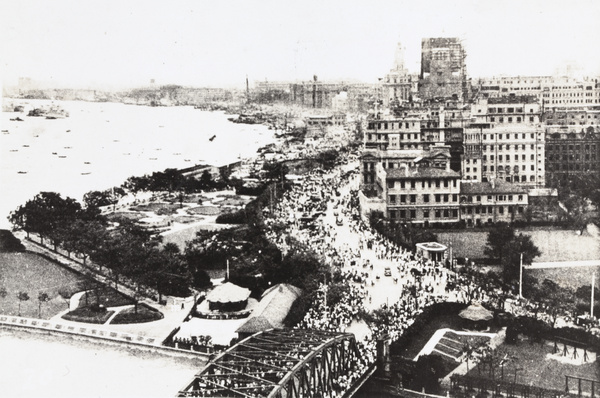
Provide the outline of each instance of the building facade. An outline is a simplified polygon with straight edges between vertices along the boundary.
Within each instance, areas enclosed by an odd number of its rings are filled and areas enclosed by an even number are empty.
[[[586,107],[600,105],[600,80],[596,77],[585,77],[581,79],[563,76],[515,76],[511,77],[496,77],[480,79],[476,85],[475,91],[485,98],[499,97],[510,95],[531,95],[536,97],[538,102],[546,109],[558,107]]]
[[[380,177],[378,187],[378,196],[384,199],[386,204],[386,218],[391,221],[402,223],[406,222],[427,225],[455,223],[459,221],[459,209],[460,175],[456,172],[430,167],[403,167],[385,170],[379,164],[376,171]]]
[[[465,221],[467,226],[478,226],[484,224],[488,224],[500,222],[526,221],[528,201],[528,195],[527,190],[521,187],[516,184],[508,183],[502,180],[492,180],[489,182],[462,182],[460,186],[460,218]]]
[[[600,172],[600,126],[564,126],[547,126],[546,131],[546,165],[547,185],[550,187],[557,187],[571,178],[576,177],[582,177],[592,174],[597,176]]]
[[[522,186],[530,188],[545,187],[545,135],[541,121],[540,105],[536,103],[534,98],[527,96],[510,96],[506,97],[483,99],[472,105],[471,111],[473,124],[469,127],[470,134],[465,144],[470,157],[465,157],[463,166],[465,170],[473,160],[478,160],[477,156],[481,156],[481,181],[486,182],[495,179],[502,179],[508,182],[518,183]]]

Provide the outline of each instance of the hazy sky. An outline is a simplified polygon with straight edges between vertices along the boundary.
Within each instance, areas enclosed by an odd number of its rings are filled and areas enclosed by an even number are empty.
[[[321,79],[355,79],[372,83],[391,69],[397,42],[401,41],[406,48],[406,66],[415,73],[419,70],[421,37],[458,37],[463,39],[467,52],[467,70],[471,77],[498,75],[548,75],[568,62],[577,63],[585,74],[600,74],[600,0],[530,0],[352,1],[281,1],[203,1],[164,1],[0,0],[0,56],[3,84],[14,84],[20,75],[62,86],[142,85],[155,78],[157,84],[176,84],[202,86],[243,85],[247,73],[251,82],[259,80],[307,80],[315,74]]]

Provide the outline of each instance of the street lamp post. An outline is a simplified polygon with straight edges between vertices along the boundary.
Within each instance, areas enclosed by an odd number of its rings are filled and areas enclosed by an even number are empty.
[[[520,253],[520,269],[519,288],[519,298],[523,298],[522,292],[523,278],[523,253]]]

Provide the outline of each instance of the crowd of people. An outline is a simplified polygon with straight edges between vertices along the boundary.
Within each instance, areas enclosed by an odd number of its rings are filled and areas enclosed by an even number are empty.
[[[267,234],[285,253],[290,237],[310,247],[330,266],[337,270],[340,279],[349,285],[349,293],[332,305],[326,305],[327,285],[321,284],[316,299],[306,315],[297,327],[344,332],[353,322],[358,321],[371,299],[371,292],[378,287],[382,263],[394,265],[397,271],[394,280],[394,290],[400,293],[400,300],[382,306],[391,315],[383,322],[376,322],[369,325],[371,333],[357,344],[360,353],[355,370],[336,381],[342,391],[353,384],[375,361],[376,340],[384,336],[395,340],[413,323],[415,318],[425,307],[448,297],[447,282],[455,277],[453,272],[398,246],[382,236],[365,223],[359,215],[358,192],[346,189],[356,175],[352,172],[344,173],[338,170],[325,174],[320,172],[307,175],[302,184],[287,192],[277,206],[265,224],[285,225],[288,236],[283,236],[273,232]],[[332,212],[337,222],[341,216],[356,240],[352,242],[340,238],[336,224],[326,222],[327,211]],[[303,222],[307,214],[320,213],[308,223]]]

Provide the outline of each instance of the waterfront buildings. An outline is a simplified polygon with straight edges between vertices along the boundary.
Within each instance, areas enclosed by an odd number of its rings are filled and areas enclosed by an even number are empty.
[[[392,69],[386,74],[382,80],[382,97],[384,108],[395,107],[407,102],[412,102],[413,98],[418,94],[418,76],[410,74],[404,65],[404,49],[400,42],[398,44]]]
[[[512,182],[528,188],[545,187],[545,135],[541,120],[540,106],[533,97],[525,96],[509,96],[505,97],[483,99],[472,105],[471,111],[473,123],[468,127],[465,142],[465,155],[463,167],[467,178],[485,182],[495,179],[502,179],[508,182]]]
[[[597,126],[559,126],[553,125],[546,127],[546,170],[549,187],[557,187],[566,182],[571,178],[577,176],[582,177],[593,174],[597,175],[600,171],[600,128]]]
[[[526,220],[528,201],[528,191],[516,184],[506,182],[501,179],[493,179],[489,182],[462,182],[460,189],[460,203],[461,219],[464,220],[467,226],[476,226],[486,223],[507,222],[522,221]]]
[[[530,95],[535,96],[540,104],[546,109],[561,107],[581,107],[600,106],[600,83],[598,78],[577,78],[566,76],[514,76],[512,77],[496,77],[481,79],[475,84],[474,91],[484,97],[489,98],[510,95]]]
[[[420,223],[424,225],[455,223],[459,221],[459,208],[460,174],[452,170],[432,167],[412,167],[405,165],[399,168],[391,168],[386,170],[378,163],[377,170],[379,181],[385,181],[385,184],[377,184],[377,195],[386,201],[386,218],[392,221],[403,222]]]

